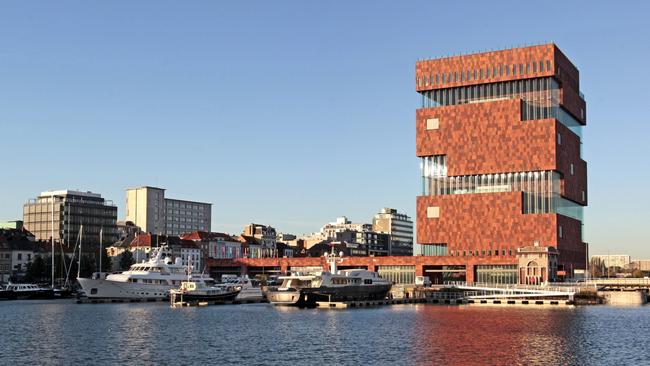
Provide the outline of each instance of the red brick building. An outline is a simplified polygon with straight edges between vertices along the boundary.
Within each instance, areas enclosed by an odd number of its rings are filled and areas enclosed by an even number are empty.
[[[587,203],[587,166],[581,155],[581,129],[586,123],[586,105],[579,88],[579,72],[554,43],[536,46],[421,61],[416,63],[416,90],[421,96],[421,105],[416,114],[416,155],[421,158],[422,193],[417,199],[417,239],[423,255],[441,257],[435,261],[444,264],[430,269],[429,273],[441,280],[457,278],[465,271],[465,277],[481,282],[517,282],[517,249],[533,245],[558,248],[558,273],[572,276],[574,269],[585,269],[586,246],[582,239],[582,209]],[[483,264],[457,266],[459,259],[468,257]]]
[[[415,276],[429,276],[434,284],[450,281],[517,283],[524,277],[537,283],[553,277],[548,273],[571,276],[575,269],[585,269],[586,246],[582,239],[582,209],[587,203],[587,166],[581,155],[581,131],[586,122],[585,100],[579,90],[579,71],[553,43],[535,46],[416,62],[416,90],[421,96],[421,106],[416,112],[416,154],[421,159],[422,193],[417,199],[416,227],[417,241],[421,246],[421,255],[410,257],[348,257],[339,268],[368,268],[396,283],[413,283]],[[251,275],[278,274],[324,266],[324,258],[278,258],[213,260],[209,263],[213,273],[247,273]],[[541,261],[522,261],[523,273],[519,267],[518,249],[531,247],[542,252],[544,248],[556,248],[559,254],[551,269]]]

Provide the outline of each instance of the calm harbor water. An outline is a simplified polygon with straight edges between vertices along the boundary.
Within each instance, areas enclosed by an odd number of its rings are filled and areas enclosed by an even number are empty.
[[[646,334],[650,328],[650,306],[623,308],[601,306],[570,308],[521,308],[421,305],[403,305],[363,309],[329,310],[278,308],[265,304],[172,309],[165,303],[129,304],[77,304],[69,300],[51,301],[22,301],[0,302],[0,364],[83,364],[238,364],[242,365],[291,364],[383,364],[515,365],[520,364],[581,365],[633,365],[650,364],[650,341]]]

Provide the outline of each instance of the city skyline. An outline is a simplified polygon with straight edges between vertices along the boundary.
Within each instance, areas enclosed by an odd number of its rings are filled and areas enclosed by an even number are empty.
[[[589,205],[585,210],[585,241],[590,244],[589,254],[626,253],[637,259],[648,257],[642,207],[649,203],[647,196],[619,195],[613,189],[636,192],[649,173],[636,163],[649,152],[641,109],[648,92],[642,89],[650,77],[641,70],[650,51],[644,42],[642,2],[637,7],[621,8],[599,4],[564,4],[567,12],[546,14],[544,9],[536,9],[541,20],[546,15],[567,26],[560,30],[533,24],[526,17],[528,4],[517,4],[519,10],[483,9],[489,16],[464,14],[461,24],[455,19],[456,9],[418,2],[401,8],[388,3],[338,4],[259,4],[257,13],[239,5],[198,3],[192,8],[154,2],[116,6],[68,7],[44,3],[4,5],[0,17],[0,29],[4,35],[0,65],[0,123],[8,137],[3,144],[9,156],[0,202],[0,221],[22,219],[22,206],[39,191],[73,189],[96,192],[119,206],[118,219],[125,218],[125,188],[143,185],[166,187],[181,199],[213,203],[212,231],[238,232],[249,222],[261,222],[285,232],[310,233],[337,216],[349,216],[353,221],[368,220],[382,207],[392,207],[414,218],[420,175],[418,159],[412,155],[416,132],[412,114],[420,98],[413,90],[415,62],[421,59],[553,40],[579,68],[581,88],[589,105],[589,128],[585,130],[584,158],[589,162]],[[464,29],[456,33],[439,31],[418,32],[411,26],[415,14],[439,13],[435,29]],[[485,22],[487,18],[509,20],[493,28]],[[606,24],[596,20],[604,16],[616,18]],[[622,180],[611,170],[626,172]]]

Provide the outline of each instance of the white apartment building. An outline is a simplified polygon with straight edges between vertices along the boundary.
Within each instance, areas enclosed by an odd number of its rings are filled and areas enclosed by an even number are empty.
[[[398,213],[397,210],[389,208],[383,208],[380,212],[374,215],[373,222],[373,231],[386,233],[390,234],[392,245],[412,246],[413,242],[413,222],[410,217],[405,214]]]
[[[336,239],[338,233],[349,231],[361,232],[372,231],[372,225],[368,224],[352,223],[347,217],[343,216],[337,218],[335,222],[328,223],[321,228],[320,232],[320,236],[323,240]]]
[[[196,231],[211,232],[211,210],[212,204],[208,203],[175,199],[165,197],[165,189],[147,186],[126,189],[126,221],[131,221],[145,232],[154,234],[175,235]]]

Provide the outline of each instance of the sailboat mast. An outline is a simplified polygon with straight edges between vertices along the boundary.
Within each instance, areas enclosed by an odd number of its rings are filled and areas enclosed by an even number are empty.
[[[51,259],[51,266],[52,268],[51,273],[52,289],[54,289],[55,283],[55,262],[54,258],[55,254],[54,243],[54,198],[55,196],[52,192],[51,199],[51,247],[52,252]]]
[[[102,251],[103,233],[103,225],[100,230],[99,237],[100,244],[99,247],[100,247],[99,254],[99,269],[100,277],[101,279],[102,267],[102,256],[103,252]]]
[[[80,278],[81,260],[82,255],[81,253],[83,233],[83,224],[80,225],[79,242],[79,252],[78,267],[78,271],[77,278]]]

